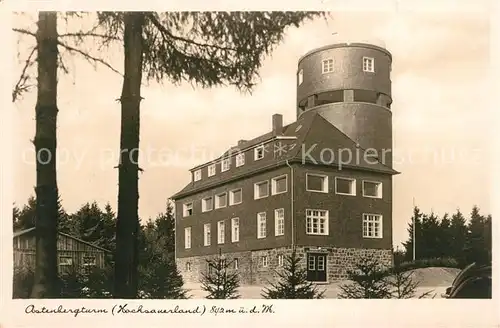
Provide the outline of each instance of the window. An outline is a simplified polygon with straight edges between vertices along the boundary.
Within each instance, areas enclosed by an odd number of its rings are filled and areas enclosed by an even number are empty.
[[[325,271],[325,257],[323,256],[318,256],[317,259],[318,263],[317,261],[317,270],[320,271]]]
[[[254,160],[259,160],[263,158],[264,157],[264,153],[265,149],[264,146],[259,146],[254,149]]]
[[[327,193],[328,191],[328,178],[326,175],[322,175],[306,173],[306,189],[307,191],[320,192]]]
[[[269,194],[269,182],[267,181],[262,181],[264,182],[255,183],[254,188],[254,199],[258,199],[267,197]]]
[[[284,255],[280,254],[278,256],[278,266],[281,267],[284,265]]]
[[[245,163],[245,154],[243,153],[241,153],[236,155],[236,167],[239,167],[244,165]]]
[[[194,173],[194,181],[198,181],[201,180],[202,176],[201,170],[196,170]]]
[[[239,266],[239,259],[237,258],[235,258],[233,264],[234,262],[234,269],[237,270],[238,270]]]
[[[188,227],[184,229],[185,249],[187,249],[191,248],[191,227]]]
[[[91,256],[86,256],[84,257],[83,258],[83,266],[95,266],[96,264],[96,258]]]
[[[69,266],[73,265],[73,258],[69,256],[63,256],[59,257],[59,265],[64,266]]]
[[[334,70],[334,63],[333,59],[330,58],[322,61],[322,72],[323,74],[333,72]]]
[[[229,204],[232,205],[240,204],[242,201],[242,188],[230,191],[229,198]]]
[[[219,221],[217,226],[218,232],[217,230],[218,240],[218,244],[224,244],[225,240],[225,226],[224,221]]]
[[[204,227],[204,246],[210,246],[211,244],[211,228],[210,224],[205,224]]]
[[[298,74],[298,85],[301,85],[303,82],[303,69],[301,69]]]
[[[306,210],[306,233],[312,235],[328,235],[328,211],[324,210]]]
[[[229,170],[230,169],[231,159],[230,158],[222,160],[221,165],[221,172],[224,172]]]
[[[268,267],[268,256],[262,256],[261,260],[262,266],[263,267]]]
[[[349,195],[356,195],[356,190],[355,179],[335,177],[335,190],[336,194]]]
[[[213,197],[209,197],[202,199],[202,212],[207,212],[213,210]]]
[[[368,57],[363,57],[363,71],[368,72],[374,72],[374,58]]]
[[[215,175],[216,173],[216,165],[214,164],[212,164],[208,166],[208,176],[210,177]]]
[[[364,198],[365,197],[378,198],[382,198],[382,183],[378,182],[370,181],[363,181],[362,188]]]
[[[274,195],[284,193],[288,192],[287,191],[287,175],[285,175],[278,177],[274,178],[271,180],[272,184],[271,190],[272,188],[272,194]]]
[[[282,208],[278,209],[276,209],[274,213],[275,217],[275,236],[279,236],[284,235],[284,209]]]
[[[191,270],[191,263],[190,262],[186,262],[186,271],[190,272]]]
[[[216,195],[215,202],[215,207],[216,209],[226,207],[227,205],[227,194],[225,193],[221,193],[223,194]]]
[[[315,258],[314,256],[310,256],[308,260],[308,270],[315,270]]]
[[[261,239],[266,237],[266,212],[261,212],[257,214],[257,238]]]
[[[363,237],[366,238],[382,238],[382,217],[381,215],[371,214],[363,214]]]
[[[193,203],[187,203],[183,205],[183,215],[184,217],[191,216],[193,213]]]
[[[232,242],[238,242],[239,240],[239,218],[232,218],[231,221],[231,238]]]

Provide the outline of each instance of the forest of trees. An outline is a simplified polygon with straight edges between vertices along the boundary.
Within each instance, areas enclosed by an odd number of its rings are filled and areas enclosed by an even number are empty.
[[[492,251],[492,219],[491,215],[482,215],[479,208],[474,205],[468,218],[458,209],[454,214],[450,215],[446,213],[440,218],[434,213],[426,214],[422,213],[418,207],[414,208],[413,216],[408,224],[408,240],[402,244],[406,250],[400,253],[400,260],[407,261],[413,261],[413,219],[415,222],[415,238],[416,242],[415,247],[415,260],[442,258],[451,258],[457,261],[460,267],[475,261],[491,261]]]

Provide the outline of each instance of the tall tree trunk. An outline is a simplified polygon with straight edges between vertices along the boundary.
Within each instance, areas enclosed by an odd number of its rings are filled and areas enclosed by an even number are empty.
[[[138,229],[139,225],[138,210],[138,170],[140,112],[143,45],[142,31],[144,22],[144,14],[139,12],[126,12],[124,20],[124,78],[121,99],[121,126],[120,149],[119,179],[116,244],[115,263],[115,298],[137,298],[138,283],[137,279],[138,251]]]
[[[57,145],[56,136],[56,122],[58,110],[57,105],[57,59],[58,55],[57,38],[57,12],[40,12],[38,20],[37,43],[38,86],[36,109],[36,130],[34,143],[37,156],[36,169],[37,173],[36,180],[36,252],[34,285],[31,294],[31,298],[52,298],[57,297],[57,240],[58,194],[56,174],[56,149]]]

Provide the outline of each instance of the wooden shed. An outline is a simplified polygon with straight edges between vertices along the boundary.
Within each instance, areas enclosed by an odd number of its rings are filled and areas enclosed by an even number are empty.
[[[112,256],[111,251],[101,247],[64,233],[58,231],[57,247],[58,267],[60,272],[64,272],[71,268],[86,268],[90,267],[105,268],[106,260]],[[36,250],[35,243],[36,238],[35,233],[36,227],[27,229],[13,233],[14,269],[24,267],[29,267],[34,268],[35,264],[35,254]]]

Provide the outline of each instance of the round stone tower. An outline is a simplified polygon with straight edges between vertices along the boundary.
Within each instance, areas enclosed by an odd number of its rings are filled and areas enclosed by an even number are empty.
[[[370,149],[370,154],[376,154],[380,161],[392,168],[392,114],[390,108],[392,102],[391,93],[391,81],[390,77],[392,58],[390,52],[383,47],[366,43],[339,43],[318,48],[309,52],[299,59],[297,77],[297,118],[307,111],[314,110],[321,114],[328,121],[366,150]]]

